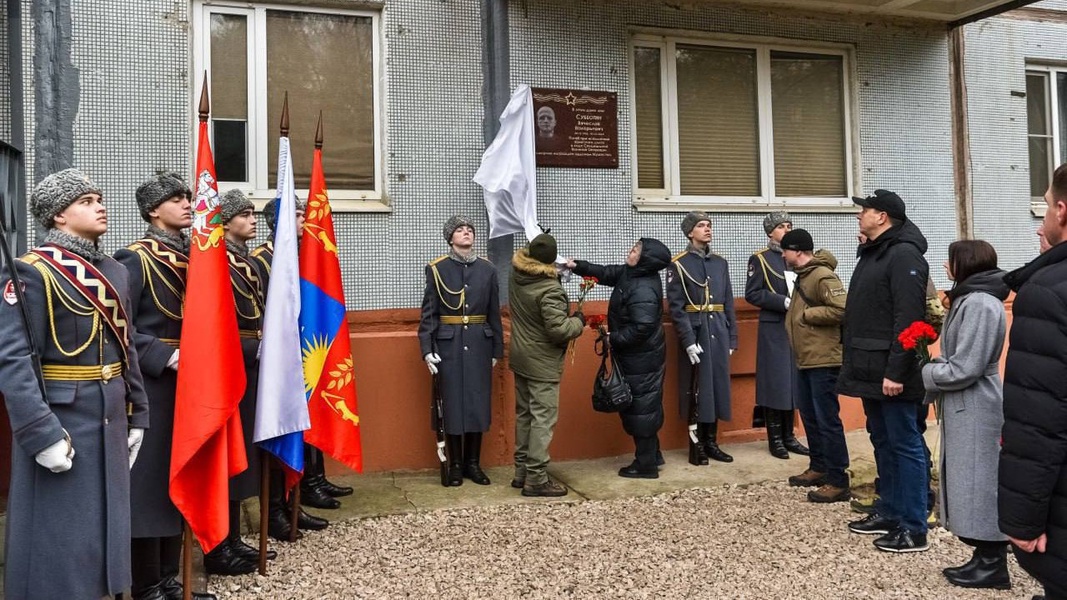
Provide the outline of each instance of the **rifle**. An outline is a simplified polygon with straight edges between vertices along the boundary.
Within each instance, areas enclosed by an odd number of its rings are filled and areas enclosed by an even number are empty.
[[[444,419],[443,396],[441,391],[440,376],[440,372],[432,376],[431,416],[432,426],[434,428],[436,436],[436,450],[440,465],[440,473],[441,483],[444,487],[448,485],[448,458],[446,454],[445,431]]]
[[[5,213],[2,206],[2,197],[0,197],[0,251],[4,264],[8,265],[10,273],[10,281],[15,293],[19,307],[22,323],[26,334],[31,362],[43,402],[47,399],[39,350],[31,326],[23,286],[8,244],[6,233],[7,226]]]
[[[688,460],[690,464],[695,465],[707,464],[707,457],[701,458],[701,443],[697,435],[699,411],[699,369],[698,365],[691,365],[691,380],[688,395],[689,404],[688,417],[689,456]]]

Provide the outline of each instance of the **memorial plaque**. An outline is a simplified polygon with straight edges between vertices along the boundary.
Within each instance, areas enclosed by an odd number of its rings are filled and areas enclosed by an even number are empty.
[[[540,167],[618,168],[617,94],[612,92],[546,88],[532,88],[535,125],[536,164]]]

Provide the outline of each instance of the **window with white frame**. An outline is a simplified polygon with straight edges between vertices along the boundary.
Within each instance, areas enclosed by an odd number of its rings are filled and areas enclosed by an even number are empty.
[[[849,99],[850,50],[841,46],[799,46],[775,42],[752,43],[742,39],[692,39],[640,34],[633,38],[635,204],[640,208],[719,206],[729,209],[762,209],[771,205],[820,208],[851,207],[850,193],[854,190],[851,110]]]
[[[324,124],[323,165],[333,201],[358,200],[382,200],[381,145],[379,13],[372,11],[338,10],[269,4],[202,1],[194,4],[194,73],[208,73],[211,102],[210,130],[220,187],[242,189],[260,199],[273,198],[276,179],[279,127],[284,95],[288,93],[291,142],[295,182],[299,193],[309,186],[316,123],[321,110]]]
[[[1029,185],[1032,207],[1037,214],[1044,214],[1045,204],[1043,197],[1049,185],[1056,166],[1067,160],[1067,100],[1067,69],[1048,67],[1029,66],[1026,74],[1027,126],[1030,174]]]

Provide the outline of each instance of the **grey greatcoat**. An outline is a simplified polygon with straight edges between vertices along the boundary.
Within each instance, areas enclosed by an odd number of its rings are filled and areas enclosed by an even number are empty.
[[[152,417],[152,433],[145,436],[137,461],[131,471],[131,529],[133,538],[177,536],[181,533],[182,523],[181,516],[169,498],[169,478],[174,419],[176,384],[176,371],[166,366],[177,347],[181,332],[186,270],[189,261],[182,248],[174,248],[154,238],[144,238],[115,253],[115,258],[128,270],[131,301],[130,318],[136,328],[134,339]]]
[[[674,257],[671,266],[667,268],[667,280],[666,293],[671,314],[682,349],[679,355],[679,379],[680,413],[684,418],[688,413],[688,398],[692,368],[684,348],[696,343],[702,347],[701,361],[696,366],[699,373],[699,422],[708,423],[731,419],[731,388],[729,368],[729,350],[737,348],[738,336],[734,308],[734,299],[726,260],[708,251],[701,252],[691,246],[686,251]]]
[[[498,297],[497,271],[488,260],[477,258],[468,262],[450,254],[435,259],[425,268],[426,284],[418,333],[421,354],[437,353],[443,361],[438,365],[444,409],[445,433],[451,435],[487,431],[490,425],[491,407],[492,359],[503,357],[503,336]],[[464,315],[475,322],[461,323]]]
[[[946,528],[957,536],[988,541],[1006,540],[998,527],[997,495],[1001,429],[1003,425],[1003,391],[998,366],[1005,339],[1006,317],[1003,302],[1009,291],[1001,279],[1003,271],[990,271],[973,275],[955,289],[964,293],[954,298],[941,334],[941,357],[923,367],[922,376],[929,402],[940,393],[943,404],[941,421],[940,492],[941,521]],[[974,290],[977,278],[989,284]],[[971,289],[963,289],[966,284],[972,284]]]
[[[785,304],[789,294],[786,278],[786,266],[781,252],[767,248],[754,254],[749,258],[745,294],[746,301],[759,308],[756,366],[756,405],[777,410],[791,411],[795,408],[794,399],[797,380],[796,368],[785,324],[786,308]]]
[[[239,404],[239,409],[248,464],[248,469],[230,480],[230,501],[241,500],[259,495],[260,481],[261,452],[253,441],[257,395],[259,362],[258,355],[262,334],[261,330],[264,304],[264,295],[256,266],[246,254],[233,251],[233,244],[227,242],[231,281],[234,294],[237,320],[247,383],[245,392]]]
[[[43,599],[94,600],[121,592],[131,585],[128,427],[148,428],[148,405],[141,379],[135,346],[127,346],[128,369],[107,381],[46,379],[46,398],[41,397],[16,297],[6,271],[0,278],[4,293],[0,305],[0,390],[5,398],[13,434],[11,485],[7,508],[5,595],[10,600]],[[44,366],[99,366],[121,362],[126,342],[111,331],[97,311],[64,276],[37,262],[54,277],[44,278],[37,267],[19,261],[16,265],[24,286],[31,329]],[[55,474],[34,462],[36,454],[64,438],[64,429],[69,433],[75,453],[71,470]],[[128,282],[125,267],[107,256],[92,263],[111,284],[129,312]],[[89,309],[78,315],[66,307],[61,296]],[[46,297],[46,284],[52,293],[52,301]],[[82,352],[72,352],[89,342]]]

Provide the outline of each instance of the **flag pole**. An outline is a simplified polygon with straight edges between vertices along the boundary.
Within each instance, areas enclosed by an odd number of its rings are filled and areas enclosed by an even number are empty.
[[[271,456],[268,452],[260,449],[261,461],[261,487],[259,500],[260,504],[259,559],[258,569],[260,575],[266,576],[267,572],[267,546],[268,514],[269,496]]]

